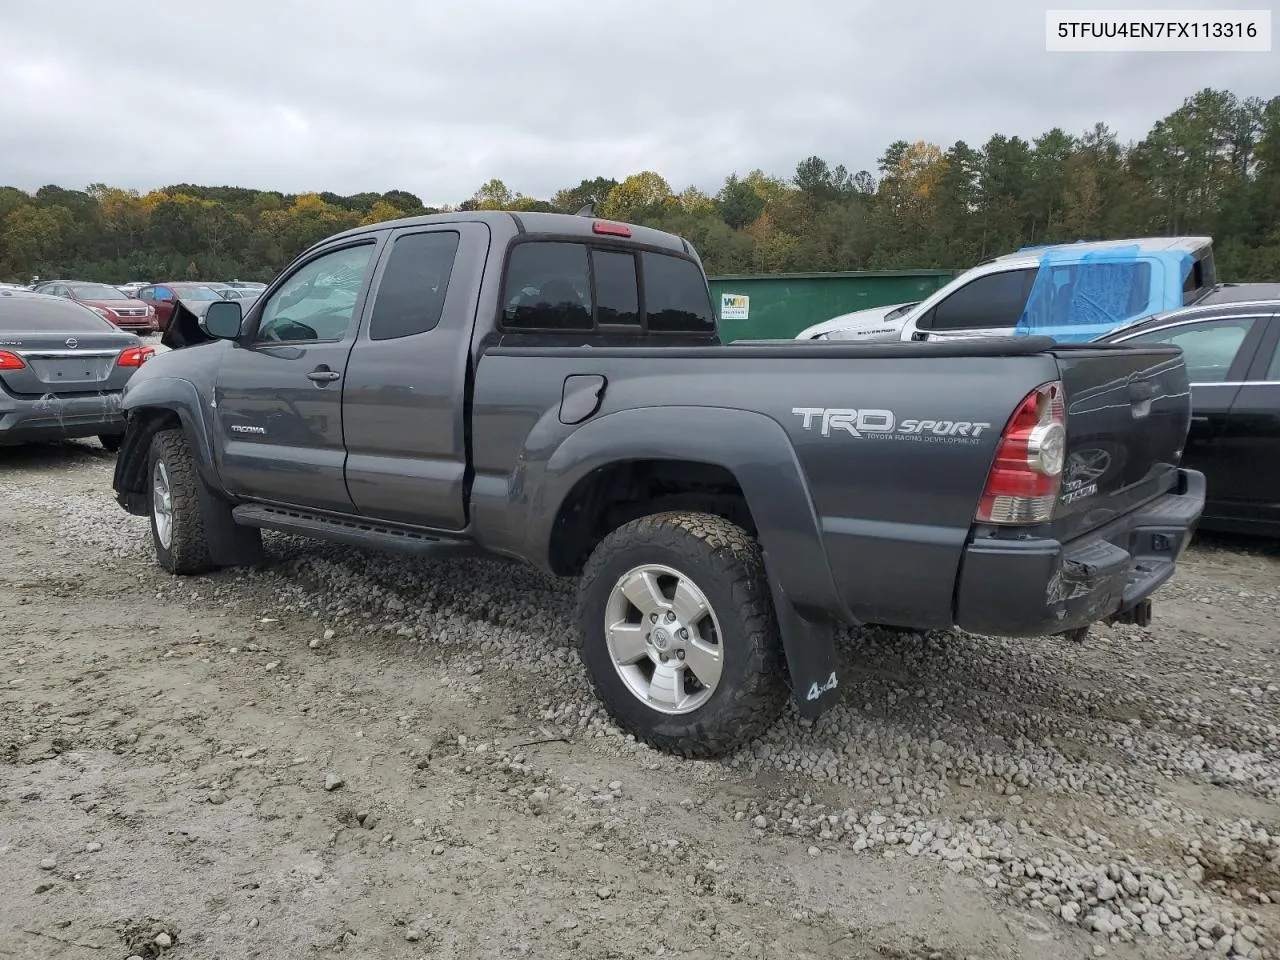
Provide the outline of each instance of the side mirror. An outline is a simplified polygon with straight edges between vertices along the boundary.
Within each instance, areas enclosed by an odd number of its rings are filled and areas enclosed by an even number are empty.
[[[202,318],[201,325],[208,335],[219,339],[234,340],[238,338],[241,331],[243,319],[240,302],[233,300],[218,300],[210,303]]]

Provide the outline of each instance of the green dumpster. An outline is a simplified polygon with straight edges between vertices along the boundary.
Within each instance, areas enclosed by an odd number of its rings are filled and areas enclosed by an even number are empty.
[[[804,328],[856,310],[923,299],[953,279],[958,273],[948,270],[915,270],[906,271],[805,273],[747,276],[742,275],[710,277],[709,283],[723,341],[765,339],[791,339]]]

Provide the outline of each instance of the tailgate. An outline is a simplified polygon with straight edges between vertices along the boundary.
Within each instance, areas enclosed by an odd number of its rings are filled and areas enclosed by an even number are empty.
[[[1174,486],[1191,418],[1191,392],[1180,348],[1161,345],[1115,347],[1095,344],[1054,346],[1052,353],[1057,357],[1067,403],[1067,458],[1060,497],[1053,524],[1055,536],[1063,542],[1096,528],[1168,491]]]

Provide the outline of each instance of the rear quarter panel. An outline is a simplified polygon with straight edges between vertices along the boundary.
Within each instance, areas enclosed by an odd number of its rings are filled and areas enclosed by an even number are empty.
[[[559,351],[485,354],[479,361],[474,395],[473,444],[475,522],[485,541],[514,553],[534,514],[557,506],[539,501],[548,463],[565,440],[582,427],[560,424],[557,411],[566,376],[596,373],[608,381],[600,410],[588,423],[628,410],[643,410],[662,418],[674,441],[694,435],[706,463],[726,463],[725,444],[751,443],[737,436],[702,433],[690,416],[663,415],[663,408],[746,410],[776,423],[802,473],[843,609],[830,612],[857,620],[924,627],[949,626],[959,562],[999,436],[1011,412],[1032,387],[1057,377],[1051,356],[867,358],[797,356],[785,360],[747,347],[681,351]],[[777,458],[779,485],[785,481],[781,458],[761,430],[755,465],[767,468]]]

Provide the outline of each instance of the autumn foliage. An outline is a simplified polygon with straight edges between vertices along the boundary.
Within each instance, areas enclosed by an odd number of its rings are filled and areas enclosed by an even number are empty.
[[[815,156],[801,161],[788,178],[757,170],[728,175],[714,195],[692,186],[677,191],[660,173],[645,169],[619,180],[599,176],[541,199],[515,191],[492,178],[455,209],[575,212],[589,202],[600,216],[650,225],[684,235],[697,247],[711,273],[962,267],[1029,244],[1125,236],[1207,234],[1215,237],[1219,274],[1228,280],[1280,279],[1280,98],[1240,100],[1226,91],[1201,90],[1156,124],[1141,141],[1123,145],[1105,124],[1074,136],[1056,127],[1030,141],[998,133],[976,148],[960,141],[945,148],[923,140],[894,142],[881,154],[876,171],[851,172]],[[405,190],[342,196],[330,193],[286,194],[242,188],[176,185],[143,194],[96,183],[81,191],[48,185],[32,193],[0,186],[0,279],[63,276],[119,282],[167,277],[268,279],[303,248],[342,229],[436,211]]]

